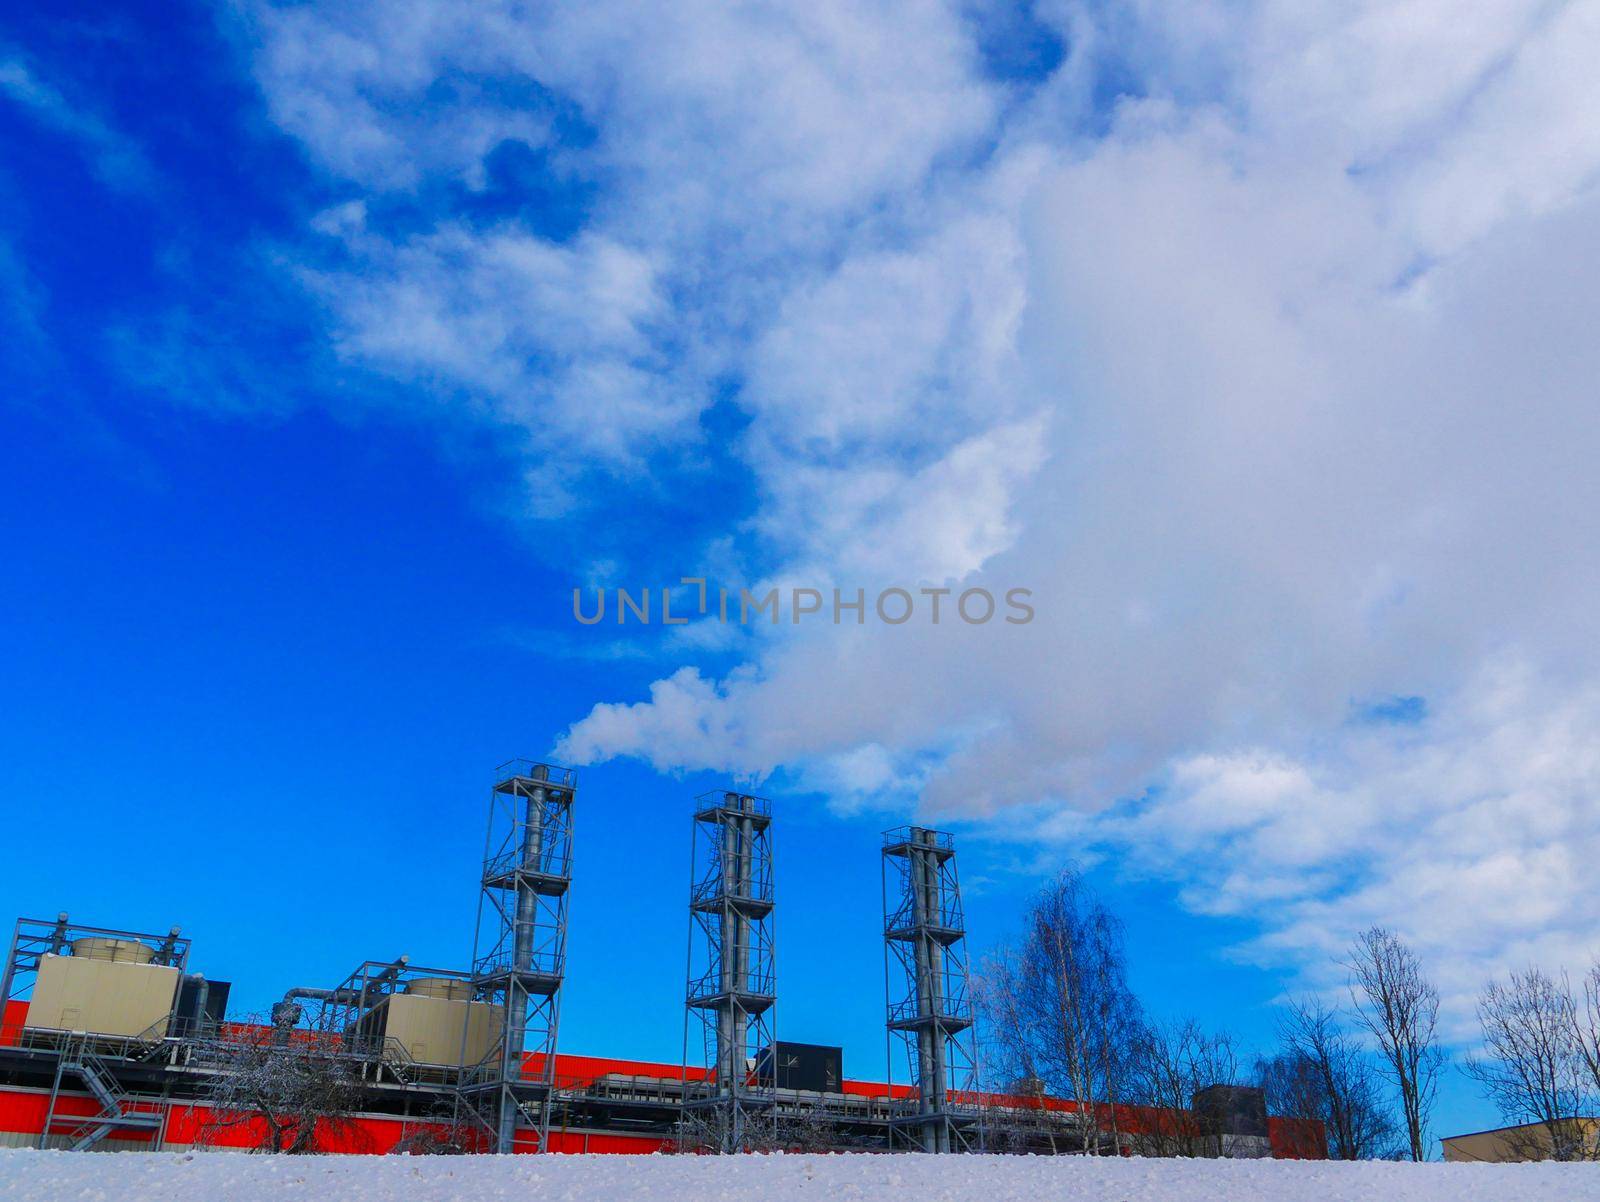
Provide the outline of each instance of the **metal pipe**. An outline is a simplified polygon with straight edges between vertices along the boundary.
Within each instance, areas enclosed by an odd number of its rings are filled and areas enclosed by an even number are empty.
[[[920,1109],[925,1116],[940,1116],[946,1107],[946,1073],[944,1040],[939,1022],[942,1006],[941,950],[931,930],[940,920],[940,892],[935,833],[923,828],[913,828],[910,865],[914,909],[917,925],[913,937],[919,1017],[925,1020],[918,1030]],[[945,1125],[931,1119],[923,1125],[923,1144],[927,1151],[948,1151]]]
[[[183,979],[185,983],[192,983],[195,987],[195,1016],[193,1022],[193,1035],[202,1035],[207,1025],[207,1007],[209,995],[209,983],[203,974],[186,974]],[[180,1030],[178,1034],[185,1034]]]
[[[271,1006],[270,1021],[275,1030],[275,1040],[279,1043],[287,1042],[290,1030],[300,1022],[304,1012],[295,999],[316,1000],[326,1002],[336,1002],[340,1000],[340,990],[297,987],[286,991],[282,999]]]
[[[717,1089],[722,1095],[736,1092],[737,1066],[735,1049],[738,1023],[736,998],[743,985],[739,948],[744,939],[744,923],[732,900],[740,894],[738,829],[730,811],[739,804],[737,794],[725,793],[723,797],[724,809],[719,815],[721,841],[721,962],[719,968],[719,990],[724,1000],[718,1011],[718,1042],[716,1062]]]
[[[181,932],[181,928],[174,924],[158,950],[156,962],[171,965],[180,966],[177,945]],[[182,958],[186,960],[186,955]]]
[[[314,1000],[335,1001],[341,998],[350,996],[350,991],[307,987],[297,987],[287,990],[283,996],[282,1002],[292,1003],[294,999],[299,998]]]
[[[753,898],[755,892],[753,877],[753,856],[754,824],[751,815],[753,799],[741,795],[737,800],[739,809],[736,872],[736,896],[741,899]],[[735,976],[741,993],[754,991],[751,974],[753,928],[748,913],[741,908],[738,913],[737,938],[735,949]],[[735,1014],[733,1058],[737,1082],[742,1086],[746,1070],[745,1062],[750,1038],[750,1018],[742,1008]]]

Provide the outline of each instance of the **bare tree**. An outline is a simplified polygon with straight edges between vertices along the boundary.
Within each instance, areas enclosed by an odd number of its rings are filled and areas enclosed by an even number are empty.
[[[1219,1157],[1228,1153],[1225,1116],[1194,1104],[1197,1093],[1211,1086],[1239,1084],[1239,1063],[1230,1035],[1207,1033],[1193,1020],[1166,1026],[1146,1026],[1138,1042],[1131,1085],[1132,1099],[1152,1110],[1134,1143],[1143,1155],[1171,1157]]]
[[[1378,1044],[1383,1070],[1400,1101],[1411,1160],[1420,1161],[1427,1159],[1427,1129],[1445,1056],[1437,1035],[1439,994],[1423,974],[1416,954],[1393,933],[1377,925],[1360,934],[1349,956],[1350,990],[1357,1017]]]
[[[1591,1098],[1600,1106],[1600,959],[1590,966],[1583,984],[1583,1009],[1578,1019],[1577,1042],[1586,1077],[1586,1086]]]
[[[407,1124],[402,1136],[390,1149],[390,1155],[412,1155],[416,1156],[457,1155],[487,1151],[488,1146],[483,1129],[472,1122],[460,1119],[453,1104],[438,1103]]]
[[[330,1140],[355,1138],[357,1131],[354,1119],[363,1098],[361,1083],[335,1045],[309,1032],[284,1030],[253,1022],[231,1027],[227,1035],[202,1049],[201,1061],[212,1073],[203,1098],[213,1114],[199,1135],[202,1143],[215,1142],[223,1130],[243,1131],[255,1151],[267,1153],[303,1153],[327,1150]]]
[[[794,1153],[825,1153],[863,1150],[873,1146],[872,1139],[851,1133],[841,1126],[839,1114],[819,1106],[793,1111],[775,1119],[771,1133],[770,1150]]]
[[[1477,1010],[1483,1030],[1483,1055],[1468,1060],[1467,1072],[1481,1083],[1508,1122],[1536,1126],[1544,1132],[1544,1140],[1532,1134],[1509,1136],[1515,1154],[1525,1159],[1583,1160],[1595,1155],[1581,1120],[1597,1096],[1589,1065],[1589,1040],[1594,1008],[1591,1002],[1583,1016],[1566,979],[1554,979],[1536,967],[1511,975],[1506,983],[1491,982],[1481,994]]]
[[[998,1083],[998,1092],[987,1096],[983,1117],[984,1149],[992,1153],[1026,1154],[1035,1151],[1057,1155],[1066,1148],[1080,1151],[1082,1141],[1069,1135],[1067,1130],[1075,1124],[1076,1116],[1070,1119],[1053,1112],[1045,1084],[1036,1078],[1006,1079]]]
[[[1264,1095],[1268,1114],[1279,1118],[1309,1120],[1323,1127],[1309,1153],[1331,1156],[1332,1140],[1326,1129],[1326,1100],[1323,1085],[1315,1066],[1307,1057],[1291,1049],[1283,1049],[1269,1057],[1258,1059],[1255,1065],[1255,1078]]]
[[[999,950],[985,965],[977,986],[988,1064],[997,1079],[1036,1081],[1056,1096],[1075,1099],[1085,1107],[1073,1150],[1093,1154],[1118,1141],[1116,1102],[1123,1101],[1132,1060],[1142,1026],[1141,1008],[1127,985],[1122,924],[1094,896],[1076,870],[1066,870],[1033,900],[1022,940]]]
[[[1318,1120],[1325,1130],[1325,1154],[1334,1159],[1353,1160],[1387,1158],[1398,1152],[1396,1124],[1385,1102],[1382,1082],[1367,1052],[1342,1028],[1337,1014],[1309,997],[1291,1005],[1280,1026],[1281,1052],[1260,1066],[1261,1085],[1267,1094],[1269,1111],[1281,1117]]]

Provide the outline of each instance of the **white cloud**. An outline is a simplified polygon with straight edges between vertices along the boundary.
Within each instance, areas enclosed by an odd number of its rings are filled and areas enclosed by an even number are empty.
[[[541,152],[558,188],[592,188],[596,213],[574,248],[516,226],[449,223],[393,235],[366,217],[381,206],[349,201],[317,219],[317,229],[344,242],[345,260],[315,276],[335,320],[335,345],[350,361],[466,397],[494,420],[577,438],[571,455],[634,471],[641,440],[691,441],[722,377],[745,370],[746,340],[760,341],[774,310],[805,304],[794,285],[807,277],[825,289],[828,266],[861,230],[904,226],[903,197],[922,193],[943,156],[967,154],[992,127],[994,97],[970,72],[973,55],[958,18],[940,3],[912,0],[871,12],[847,5],[556,6],[537,11],[489,2],[465,14],[419,1],[397,7],[354,2],[251,9],[259,76],[273,114],[331,175],[371,198],[413,202],[435,184],[483,189],[491,152],[511,140]],[[987,306],[926,314],[927,339],[954,323],[996,321]],[[572,497],[543,470],[531,484],[541,512],[563,512]],[[815,394],[770,398],[788,420],[811,413]],[[766,342],[767,374],[782,374],[785,347]],[[980,246],[969,246],[965,261],[993,276]],[[640,310],[645,299],[671,311],[652,324]],[[944,279],[936,272],[918,295],[936,299]],[[928,275],[916,257],[903,257],[905,273]],[[593,134],[561,140],[558,128]]]
[[[50,82],[44,79],[19,55],[6,55],[0,45],[0,95],[20,106],[37,120],[78,143],[87,156],[96,173],[106,185],[124,192],[146,192],[154,186],[154,175],[142,152],[136,144],[83,104],[72,101]]]
[[[568,739],[567,752],[577,763],[610,757],[625,748],[625,753],[641,754],[660,771],[673,771],[685,762],[759,780],[760,772],[750,772],[741,734],[727,709],[717,705],[731,686],[706,681],[694,667],[685,667],[652,685],[648,702],[597,705],[587,719],[583,731]]]
[[[654,266],[647,257],[604,236],[584,235],[564,246],[510,228],[484,233],[451,226],[397,244],[349,229],[349,213],[329,213],[321,227],[341,230],[363,262],[362,272],[306,272],[306,279],[335,315],[337,351],[404,380],[430,380],[440,398],[458,398],[462,406],[524,433],[538,472],[529,488],[556,510],[564,508],[563,474],[584,464],[627,465],[676,432],[699,408],[696,383],[658,353],[650,329],[665,313]]]
[[[1127,842],[1145,869],[1190,881],[1189,905],[1258,918],[1260,953],[1316,958],[1373,918],[1396,924],[1453,966],[1452,991],[1523,954],[1576,952],[1595,782],[1586,747],[1600,734],[1595,618],[1600,291],[1586,268],[1600,252],[1593,60],[1600,45],[1592,11],[1501,0],[1467,14],[1448,3],[1199,6],[1150,2],[1129,6],[1048,5],[1069,50],[1056,75],[1033,88],[984,78],[969,30],[944,5],[580,7],[374,10],[361,3],[263,11],[260,77],[278,119],[363,200],[414,199],[440,180],[483,188],[488,153],[506,137],[541,146],[562,178],[593,187],[582,232],[570,239],[443,214],[397,234],[345,207],[321,223],[347,258],[315,275],[346,358],[425,385],[432,404],[570,443],[580,461],[620,473],[661,452],[693,462],[704,410],[726,383],[747,424],[728,449],[761,504],[753,520],[719,531],[718,559],[812,587],[942,583],[1033,588],[1039,615],[1031,626],[786,627],[751,639],[750,662],[720,680],[684,666],[638,700],[602,703],[566,735],[564,753],[759,776],[783,766],[860,804],[874,791],[952,816],[1025,815],[1041,837]],[[1420,727],[1353,721],[1363,701],[1412,693],[1429,699]],[[547,513],[564,507],[563,480],[535,479]],[[589,141],[551,141],[559,122],[588,128]]]
[[[1267,963],[1309,963],[1312,984],[1337,984],[1336,960],[1352,928],[1375,922],[1393,926],[1416,944],[1452,1003],[1450,1014],[1460,1032],[1483,977],[1535,962],[1578,967],[1600,952],[1591,917],[1600,901],[1600,882],[1588,868],[1600,854],[1600,756],[1593,735],[1600,722],[1600,686],[1557,691],[1522,667],[1503,663],[1487,669],[1421,727],[1358,726],[1292,759],[1276,751],[1194,756],[1177,763],[1156,800],[1103,814],[1096,835],[1143,870],[1186,878],[1186,901],[1202,913],[1270,916],[1266,933],[1246,951]]]

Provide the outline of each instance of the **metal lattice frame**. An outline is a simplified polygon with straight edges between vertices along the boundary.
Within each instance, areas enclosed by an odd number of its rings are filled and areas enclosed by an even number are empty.
[[[152,964],[174,967],[182,973],[186,969],[190,944],[175,925],[167,934],[160,934],[87,926],[71,922],[65,911],[52,920],[18,918],[3,970],[0,974],[0,1013],[3,1013],[4,1003],[29,996],[43,956],[70,954],[71,945],[79,939],[87,937],[106,937],[146,944],[152,951]]]
[[[331,1042],[325,1045],[338,1048],[341,1054],[358,1059],[381,1059],[395,1065],[398,1073],[411,1063],[410,1049],[386,1034],[381,1023],[376,1021],[385,999],[406,993],[412,982],[420,979],[460,981],[465,988],[475,985],[473,974],[456,970],[412,965],[406,955],[391,961],[365,961],[331,990],[292,990],[318,1007],[305,1023],[305,1029],[327,1035]]]
[[[487,1130],[495,1152],[514,1151],[519,1130],[531,1127],[540,1152],[547,1146],[561,985],[564,974],[572,843],[572,809],[577,777],[573,770],[518,759],[498,768],[491,794],[472,976],[477,999],[503,1008],[503,1025],[494,1047],[480,1062],[464,1069],[459,1094],[467,1112]]]
[[[326,991],[301,991],[319,1006],[307,1023],[308,1028],[335,1037],[338,1046],[351,1055],[381,1055],[384,1051],[382,1038],[369,1034],[370,1016],[386,997],[403,991],[405,981],[419,974],[410,970],[407,956],[391,961],[366,961],[334,988]]]
[[[688,1148],[728,1152],[764,1147],[772,1142],[774,1083],[762,1057],[774,1044],[775,986],[773,859],[770,801],[735,791],[718,791],[698,797],[693,818],[684,1053],[684,1101],[679,1143]],[[698,1065],[691,1059],[691,1047],[698,1053]]]
[[[891,1144],[935,1152],[975,1150],[983,1145],[977,1061],[964,926],[953,837],[948,833],[915,826],[886,831],[882,854],[889,1066],[892,1080],[898,1042],[915,1096],[895,1106],[891,1124]]]

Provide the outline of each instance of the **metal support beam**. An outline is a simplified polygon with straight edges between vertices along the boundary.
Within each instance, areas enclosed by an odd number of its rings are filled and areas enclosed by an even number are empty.
[[[774,1100],[772,1053],[775,998],[773,869],[770,804],[766,799],[724,790],[697,798],[692,827],[690,914],[683,1066],[685,1084],[680,1143],[688,1147],[725,1153],[765,1146]]]
[[[571,863],[572,809],[577,778],[571,770],[531,761],[512,761],[498,769],[492,791],[473,962],[474,996],[501,1009],[502,1025],[495,1046],[482,1061],[463,1070],[460,1098],[488,1133],[495,1152],[513,1152],[519,1133],[532,1126],[539,1151],[546,1147],[559,1015],[559,993],[564,973]]]
[[[897,1041],[916,1095],[908,1104],[897,1106],[891,1129],[894,1142],[932,1152],[968,1151],[982,1145],[976,1056],[963,916],[952,835],[922,827],[905,827],[886,832],[883,849],[883,887],[889,1060],[892,1079]]]

